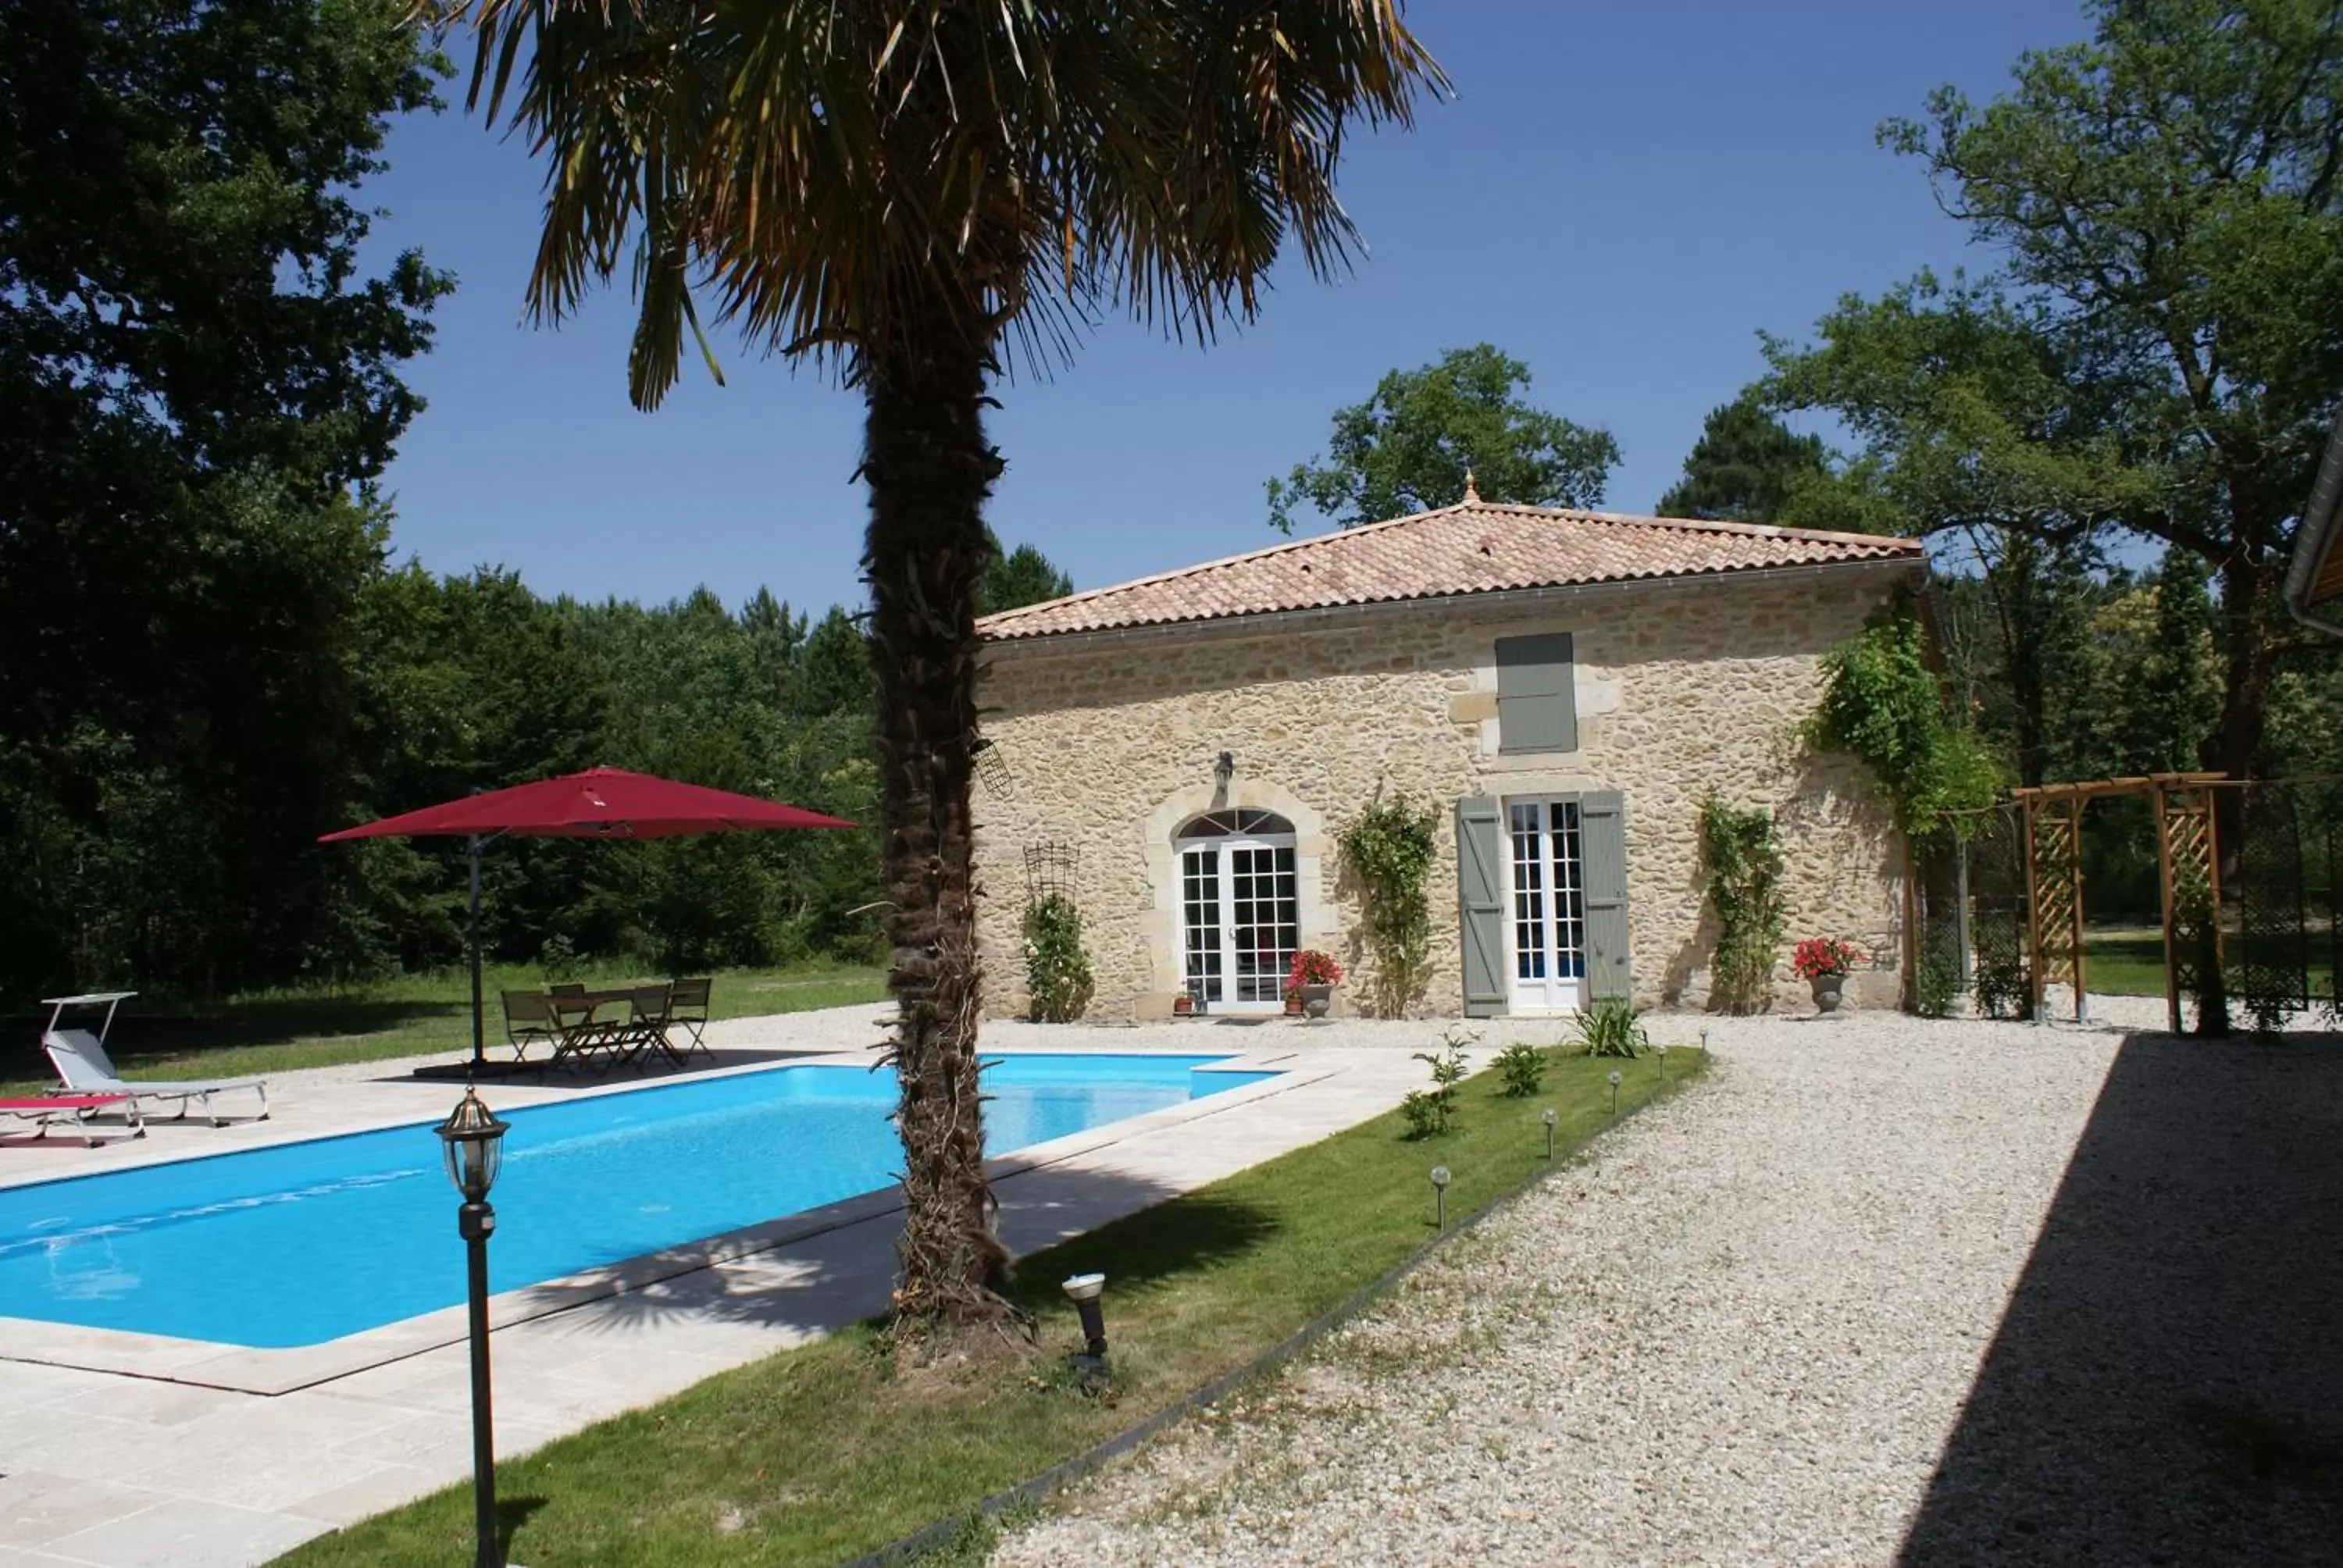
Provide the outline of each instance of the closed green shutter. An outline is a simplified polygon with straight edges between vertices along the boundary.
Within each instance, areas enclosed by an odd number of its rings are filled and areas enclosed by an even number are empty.
[[[1455,807],[1462,962],[1466,1017],[1500,1016],[1506,1008],[1504,913],[1499,858],[1502,847],[1499,803],[1492,797],[1461,799]]]
[[[1496,639],[1495,649],[1498,683],[1499,745],[1503,753],[1569,752],[1578,747],[1575,714],[1573,634],[1567,633]]]
[[[1590,999],[1631,998],[1633,990],[1628,912],[1623,798],[1617,791],[1589,792],[1580,799],[1581,848],[1587,948],[1587,993]]]

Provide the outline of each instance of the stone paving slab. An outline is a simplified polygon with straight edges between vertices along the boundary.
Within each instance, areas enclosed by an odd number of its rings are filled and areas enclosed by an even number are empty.
[[[352,1367],[321,1347],[298,1385],[270,1392],[203,1385],[226,1362],[299,1353],[245,1351],[3,1319],[12,1349],[0,1376],[0,1563],[187,1568],[260,1563],[306,1539],[469,1476],[468,1358],[459,1332]],[[739,1249],[618,1265],[599,1282],[526,1312],[508,1292],[493,1336],[498,1452],[508,1457],[883,1310],[892,1283],[900,1208],[884,1193],[840,1204],[822,1224],[749,1237]],[[1190,1022],[1131,1029],[988,1025],[988,1049],[1229,1053],[1290,1076],[1061,1140],[994,1162],[1001,1235],[1014,1253],[1027,1253],[1342,1130],[1391,1108],[1424,1073],[1410,1053],[1435,1043],[1440,1025],[1342,1022],[1232,1027]],[[437,1119],[458,1091],[407,1075],[410,1062],[381,1062],[277,1076],[270,1121],[226,1127],[162,1124],[144,1141],[45,1151],[37,1172],[0,1165],[0,1185]],[[750,1070],[787,1060],[875,1060],[876,1008],[727,1021],[709,1031],[720,1071]],[[500,1108],[624,1091],[628,1084],[535,1086],[524,1081],[497,1086]],[[41,1334],[87,1360],[115,1357],[108,1371],[21,1359]],[[1505,1038],[1554,1038],[1561,1025],[1504,1024]]]

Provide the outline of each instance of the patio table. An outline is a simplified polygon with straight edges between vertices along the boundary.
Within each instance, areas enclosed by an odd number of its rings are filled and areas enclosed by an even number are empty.
[[[628,1026],[611,1011],[628,1003],[632,988],[556,989],[549,996],[558,1031],[554,1051],[546,1065],[548,1070],[573,1061],[606,1073],[627,1058],[622,1040]]]
[[[637,986],[556,990],[549,998],[562,1033],[548,1068],[574,1059],[604,1073],[635,1061],[648,1050],[657,1049],[671,1064],[680,1065],[685,1058],[667,1036],[668,983],[661,983]]]

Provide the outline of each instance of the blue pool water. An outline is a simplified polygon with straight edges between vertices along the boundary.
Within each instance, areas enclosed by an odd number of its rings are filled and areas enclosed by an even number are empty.
[[[429,1122],[0,1191],[0,1314],[257,1347],[308,1345],[460,1302],[464,1251],[454,1231],[457,1201]],[[512,1290],[890,1186],[899,1167],[891,1075],[843,1067],[795,1066],[649,1088],[510,1112],[490,1255],[492,1290]],[[1269,1072],[1197,1071],[1215,1056],[1011,1054],[986,1067],[986,1151],[995,1155],[1274,1076]]]

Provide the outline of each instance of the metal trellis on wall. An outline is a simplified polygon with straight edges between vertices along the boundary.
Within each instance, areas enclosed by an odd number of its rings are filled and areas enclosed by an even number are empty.
[[[1046,840],[1027,844],[1023,849],[1028,905],[1055,899],[1075,901],[1080,853],[1074,845],[1063,841]]]

